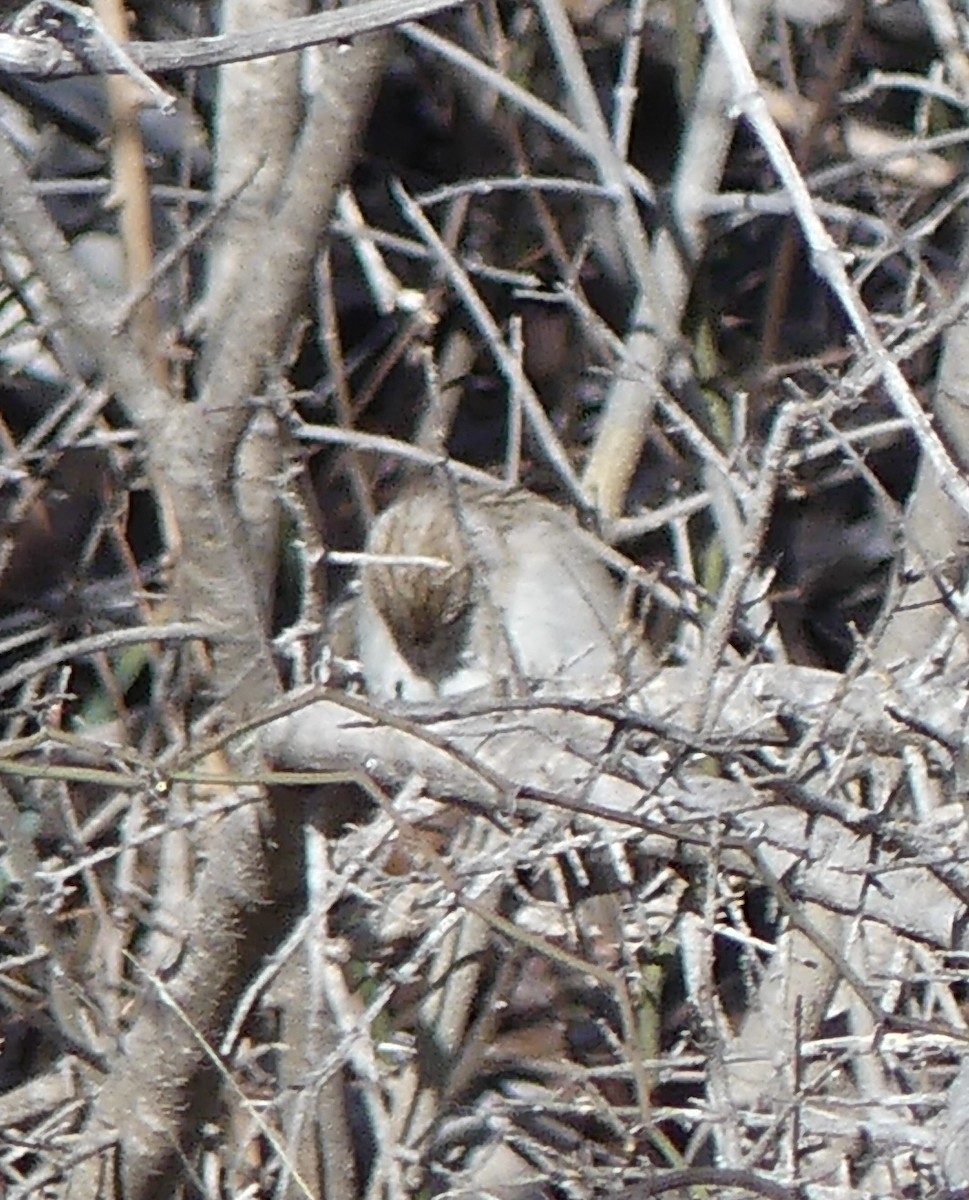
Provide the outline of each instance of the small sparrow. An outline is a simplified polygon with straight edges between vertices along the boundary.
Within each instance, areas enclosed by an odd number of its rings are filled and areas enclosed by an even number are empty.
[[[644,663],[649,653],[629,619],[621,590],[569,513],[527,492],[492,493],[467,485],[450,486],[431,478],[413,482],[374,522],[366,548],[375,559],[364,567],[357,625],[358,651],[371,694],[386,698],[428,699],[483,689],[495,695],[528,694],[538,686],[616,685],[634,659]],[[411,564],[395,560],[408,557],[422,560]]]

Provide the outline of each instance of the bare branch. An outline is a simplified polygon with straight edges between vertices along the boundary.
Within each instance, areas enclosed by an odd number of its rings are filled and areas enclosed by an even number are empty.
[[[130,42],[125,47],[125,53],[137,66],[149,73],[173,72],[269,57],[329,43],[344,43],[351,39],[462,6],[469,0],[364,0],[361,4],[293,19],[258,30],[161,43]],[[0,67],[8,74],[47,79],[92,73],[119,74],[125,70],[116,57],[95,43],[85,47],[83,60],[52,36],[0,33]]]

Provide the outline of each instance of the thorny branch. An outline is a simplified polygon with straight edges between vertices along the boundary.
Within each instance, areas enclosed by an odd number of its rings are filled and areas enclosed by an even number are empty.
[[[0,616],[4,715],[0,799],[0,1177],[12,1194],[366,1196],[638,1197],[709,1189],[782,1198],[931,1197],[965,1185],[966,767],[965,442],[958,381],[965,298],[959,150],[967,73],[960,15],[941,0],[922,5],[916,58],[900,25],[859,6],[843,39],[844,6],[687,5],[674,17],[649,5],[373,0],[309,15],[302,0],[230,0],[221,14],[139,5],[139,40],[113,39],[81,8],[33,4],[0,35],[0,65],[13,80],[0,136],[3,290],[0,332]],[[93,237],[116,233],[100,140],[113,135],[38,81],[120,71],[169,117],[143,112],[121,164],[141,203],[126,249],[143,261],[117,294],[99,291],[83,263]],[[44,158],[58,139],[79,140],[104,177],[79,181]],[[781,240],[794,247],[792,288],[765,288]],[[785,141],[807,120],[817,160],[810,174]],[[765,302],[777,355],[753,369]],[[130,319],[150,297],[160,332]],[[122,594],[127,628],[96,597]],[[39,348],[14,357],[15,334]]]

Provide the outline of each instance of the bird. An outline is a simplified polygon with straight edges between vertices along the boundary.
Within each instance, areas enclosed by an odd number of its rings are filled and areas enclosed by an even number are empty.
[[[373,523],[367,542],[357,620],[358,652],[370,692],[382,698],[426,699],[484,691],[492,695],[533,694],[536,688],[615,683],[633,660],[645,662],[649,654],[621,588],[571,513],[521,488],[501,490],[426,476],[410,481]]]

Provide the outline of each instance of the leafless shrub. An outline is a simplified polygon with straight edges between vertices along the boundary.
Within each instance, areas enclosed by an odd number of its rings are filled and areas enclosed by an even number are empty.
[[[956,7],[706,0],[686,16],[654,3],[370,1],[312,14],[297,0],[228,0],[218,18],[192,4],[81,8],[43,0],[10,17],[0,48],[8,80],[0,113],[0,480],[1,904],[0,1176],[6,1196],[594,1197],[608,1196],[935,1197],[969,1186],[966,1087],[966,539],[969,526],[961,121],[969,100],[965,18]]]

